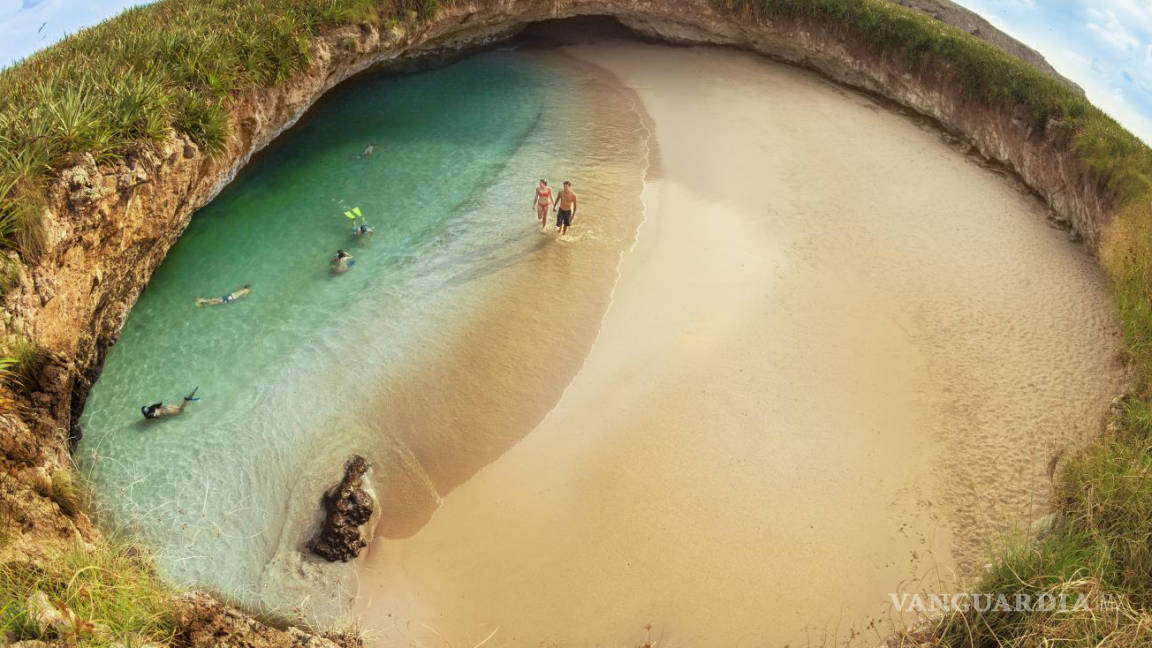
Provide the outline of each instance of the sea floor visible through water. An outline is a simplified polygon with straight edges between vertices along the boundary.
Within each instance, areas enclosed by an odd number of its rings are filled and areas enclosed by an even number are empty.
[[[357,608],[376,645],[517,646],[876,646],[893,627],[915,620],[892,609],[893,594],[955,591],[976,577],[1000,536],[1046,512],[1049,459],[1094,433],[1124,377],[1115,357],[1119,341],[1104,277],[1085,250],[1048,225],[1045,208],[1030,193],[951,149],[934,130],[810,73],[723,48],[682,48],[577,37],[559,52],[601,66],[637,93],[651,122],[658,159],[644,186],[645,217],[634,248],[625,254],[611,303],[592,349],[557,405],[529,436],[446,497],[431,521],[410,539],[377,538],[363,572]],[[563,42],[573,32],[547,32]]]
[[[648,139],[631,95],[595,67],[555,53],[504,49],[424,74],[367,78],[338,89],[192,220],[129,317],[81,416],[80,467],[90,475],[105,526],[133,533],[155,547],[161,571],[177,583],[219,590],[248,604],[301,612],[310,622],[331,622],[347,607],[355,573],[347,566],[328,566],[308,557],[301,546],[315,527],[321,495],[351,454],[362,454],[373,463],[372,484],[381,501],[374,529],[384,537],[407,537],[425,524],[445,494],[528,433],[554,403],[586,354],[609,298],[621,252],[635,240]],[[539,179],[575,179],[581,206],[574,231],[559,238],[551,215],[541,230],[532,201]],[[161,400],[173,404],[197,385],[199,398],[181,417],[144,421],[139,407]],[[195,299],[226,294],[247,283],[252,295],[227,305],[196,307]],[[347,275],[332,275],[327,264],[338,248],[346,248],[356,262]],[[375,231],[373,238],[356,237],[345,212],[356,207]],[[370,142],[375,154],[359,157]]]
[[[910,120],[812,74],[725,49],[666,47],[587,35],[565,26],[540,29],[519,44],[427,73],[365,78],[339,88],[195,218],[133,310],[84,411],[79,459],[92,477],[105,528],[130,530],[154,546],[166,577],[327,623],[353,608],[373,645],[427,645],[736,646],[870,645],[895,621],[888,594],[953,587],[976,574],[997,536],[1044,511],[1048,459],[1092,432],[1124,376],[1114,361],[1117,333],[1102,276],[1086,253],[1048,225],[1036,199],[970,161]],[[317,521],[320,495],[353,452],[368,457],[378,508],[370,548],[355,565],[327,565],[302,550]],[[530,203],[539,177],[573,181],[582,205],[572,234],[562,239],[537,224]],[[171,421],[143,422],[137,408],[158,399],[173,401],[198,384],[202,400]],[[220,295],[251,282],[252,296],[226,306],[195,308],[195,297]],[[377,232],[371,241],[355,240],[342,212],[358,206]],[[343,277],[328,274],[325,262],[341,246],[358,261]],[[356,157],[372,141],[375,155]]]

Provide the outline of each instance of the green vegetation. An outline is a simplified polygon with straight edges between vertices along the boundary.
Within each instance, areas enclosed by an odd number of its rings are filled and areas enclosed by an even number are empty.
[[[935,621],[931,632],[945,647],[1043,647],[1061,645],[1125,648],[1152,644],[1152,317],[1152,150],[1069,88],[978,39],[884,0],[717,0],[749,17],[813,24],[835,30],[863,55],[899,57],[916,72],[959,82],[970,102],[1026,116],[1035,130],[1048,133],[1059,144],[1074,152],[1105,198],[1115,206],[1114,222],[1098,251],[1112,279],[1129,358],[1138,375],[1135,394],[1126,402],[1119,424],[1070,459],[1055,478],[1054,503],[1058,521],[1044,539],[1010,538],[973,590],[1013,598],[1018,594],[1088,596],[1090,610],[1017,612],[971,611]]]
[[[59,470],[52,473],[50,481],[50,496],[67,516],[75,516],[80,510],[80,495],[72,479],[71,472]]]
[[[920,74],[956,81],[971,104],[1012,112],[1076,154],[1088,176],[1115,207],[1115,220],[1098,251],[1112,280],[1130,359],[1138,374],[1136,393],[1126,402],[1119,425],[1067,461],[1055,479],[1056,524],[1044,539],[1010,539],[975,590],[996,594],[1085,593],[1092,601],[1113,593],[1123,595],[1117,606],[1073,613],[966,612],[938,621],[933,629],[944,645],[959,647],[1084,645],[1121,647],[1152,644],[1152,388],[1152,150],[1071,89],[980,40],[884,0],[715,0],[718,5],[748,18],[789,21],[831,29],[860,54],[898,59]],[[163,0],[83,32],[0,73],[0,248],[16,249],[27,259],[37,254],[43,235],[39,222],[45,183],[85,152],[99,161],[112,161],[142,143],[161,141],[175,128],[210,153],[224,148],[230,104],[244,91],[285,81],[308,64],[311,39],[326,28],[357,23],[379,26],[416,21],[435,12],[437,0]],[[106,645],[110,637],[166,639],[173,633],[167,594],[137,554],[104,548],[93,555],[76,549],[63,553],[48,566],[0,566],[0,624],[11,639],[59,635],[40,626],[29,606],[33,592],[42,592],[56,608],[74,610],[80,644]],[[17,342],[5,349],[0,374],[24,376],[39,358],[32,344]],[[71,480],[53,476],[50,495],[66,510],[78,503]],[[9,266],[0,267],[0,290],[13,280]],[[339,47],[353,49],[357,41],[345,38]]]
[[[811,23],[836,32],[864,52],[902,59],[910,68],[956,79],[972,103],[1023,112],[1037,130],[1048,129],[1069,139],[1092,178],[1118,198],[1129,200],[1152,191],[1152,159],[1147,146],[1076,92],[1051,77],[975,37],[945,25],[921,13],[881,0],[717,0],[721,5],[754,19],[761,18]]]
[[[16,365],[16,360],[11,357],[0,357],[0,383],[11,383],[15,378],[15,373],[14,368]]]
[[[42,244],[40,223],[45,183],[86,152],[100,162],[115,160],[142,142],[161,142],[172,129],[182,132],[210,153],[222,149],[228,130],[228,104],[247,89],[283,82],[308,64],[311,39],[324,29],[347,24],[381,25],[417,20],[437,10],[437,0],[164,0],[155,4],[134,9],[57,44],[0,73],[0,247],[17,249],[26,258],[34,257]]]
[[[159,581],[150,568],[146,557],[131,548],[114,548],[104,545],[94,551],[77,546],[64,549],[50,549],[46,559],[33,562],[11,562],[0,565],[0,638],[15,641],[30,639],[57,640],[63,644],[90,647],[143,645],[147,643],[168,644],[175,632],[171,591]]]
[[[44,363],[44,354],[32,341],[25,337],[14,335],[0,343],[0,381],[14,387],[27,386],[35,381]]]

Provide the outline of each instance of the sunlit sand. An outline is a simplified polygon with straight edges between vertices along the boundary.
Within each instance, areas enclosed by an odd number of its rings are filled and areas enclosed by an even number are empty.
[[[974,575],[997,534],[1043,513],[1049,458],[1096,428],[1120,382],[1115,329],[1103,279],[1083,250],[1047,224],[1039,201],[945,145],[934,131],[811,74],[728,50],[601,43],[564,48],[564,53],[601,66],[638,94],[651,121],[655,143],[637,244],[624,257],[612,301],[589,355],[553,410],[522,442],[448,494],[427,525],[407,539],[377,537],[361,570],[358,610],[380,645],[573,645],[750,646],[840,642],[862,633],[869,646],[890,614],[888,592],[937,588]],[[545,349],[564,340],[524,340]],[[565,245],[579,248],[579,225]]]

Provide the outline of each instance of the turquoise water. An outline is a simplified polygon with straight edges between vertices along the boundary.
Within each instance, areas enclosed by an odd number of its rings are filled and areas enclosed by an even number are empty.
[[[377,462],[393,451],[388,440],[407,434],[376,405],[417,357],[441,355],[462,336],[452,319],[479,311],[495,277],[533,258],[552,242],[542,238],[529,209],[535,178],[570,172],[558,150],[581,125],[571,110],[577,82],[542,57],[500,50],[427,74],[366,79],[336,90],[301,125],[282,138],[211,204],[199,211],[141,295],[90,396],[80,422],[84,435],[77,455],[93,483],[104,526],[128,532],[154,546],[162,572],[175,582],[217,589],[245,601],[284,607],[310,595],[286,581],[347,581],[347,572],[331,572],[294,554],[313,521],[319,492],[338,477],[341,463],[355,451]],[[158,421],[143,421],[138,408],[153,402],[175,403],[196,385],[202,398],[183,415]],[[342,211],[358,206],[376,231],[374,240],[356,240]],[[222,296],[248,282],[252,295],[231,305],[196,308],[195,298]],[[349,274],[332,275],[326,264],[338,248],[346,248],[357,260]],[[589,239],[625,239],[588,226]],[[374,157],[357,159],[369,141],[377,145]],[[609,147],[597,161],[605,165],[613,154]]]

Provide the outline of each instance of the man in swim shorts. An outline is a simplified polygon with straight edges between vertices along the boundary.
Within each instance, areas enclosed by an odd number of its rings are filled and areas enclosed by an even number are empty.
[[[565,235],[575,218],[578,205],[578,201],[576,193],[572,190],[570,181],[564,181],[563,188],[559,193],[555,202],[555,209],[557,213],[556,224],[557,230],[560,236]]]
[[[198,386],[191,393],[184,397],[182,403],[178,406],[165,405],[161,402],[141,407],[141,412],[144,418],[151,420],[174,415],[182,414],[189,403],[201,400],[195,396]]]
[[[547,222],[547,212],[549,208],[553,203],[553,198],[552,191],[546,180],[541,179],[535,193],[533,200],[533,205],[536,210],[537,216],[540,223],[542,232],[546,228]]]
[[[197,307],[231,304],[237,300],[247,296],[250,292],[250,284],[245,284],[235,291],[221,297],[211,298],[197,298],[195,303]]]

